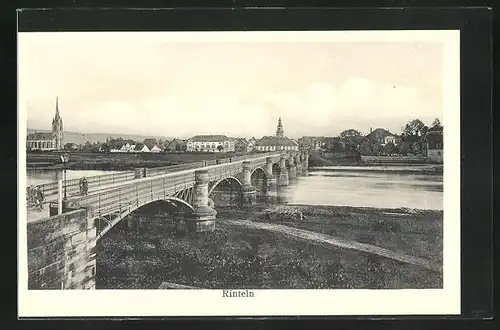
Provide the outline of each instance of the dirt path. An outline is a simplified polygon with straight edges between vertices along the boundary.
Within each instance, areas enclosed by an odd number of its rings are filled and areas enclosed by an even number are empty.
[[[429,261],[389,250],[375,246],[358,242],[345,240],[331,236],[309,231],[281,225],[269,223],[254,222],[247,220],[226,220],[230,223],[235,225],[244,226],[248,228],[274,231],[297,237],[306,240],[324,243],[338,247],[357,250],[374,254],[411,264],[423,267],[432,270],[441,271],[441,267]]]

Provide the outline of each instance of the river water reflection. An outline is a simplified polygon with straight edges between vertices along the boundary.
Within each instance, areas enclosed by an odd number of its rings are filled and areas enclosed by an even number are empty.
[[[64,178],[63,170],[37,170],[27,169],[27,185],[36,185],[53,182],[57,182],[59,180],[63,180]],[[74,179],[78,179],[84,176],[86,177],[115,173],[119,171],[109,171],[87,170],[67,170],[66,176],[67,180]]]
[[[439,174],[390,173],[390,171],[376,172],[357,169],[336,171],[329,167],[328,169],[320,169],[310,170],[307,176],[300,176],[290,181],[290,186],[280,187],[277,193],[279,202],[283,203],[314,205],[327,205],[384,208],[399,208],[404,207],[409,208],[443,210],[443,176]]]

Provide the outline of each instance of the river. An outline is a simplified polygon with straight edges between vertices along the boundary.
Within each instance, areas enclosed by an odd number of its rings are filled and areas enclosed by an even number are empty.
[[[402,208],[400,207],[419,209],[443,210],[443,178],[442,174],[394,173],[386,168],[380,168],[381,172],[372,172],[377,167],[373,167],[369,170],[353,168],[349,170],[344,167],[336,171],[333,167],[310,170],[307,176],[299,176],[290,182],[290,185],[279,189],[278,194],[280,201],[291,204],[324,205],[385,208]]]
[[[279,189],[278,194],[280,202],[295,204],[348,206],[386,208],[397,208],[404,207],[409,208],[443,210],[443,175],[437,174],[393,173],[399,168],[377,167],[370,167],[368,172],[366,168],[326,167],[322,169],[316,169],[310,170],[307,176],[300,176],[290,181],[290,185]],[[63,178],[62,170],[39,171],[27,170],[27,183],[36,185],[48,182],[53,182]],[[97,171],[67,170],[67,179],[79,178],[83,176],[92,176],[113,173],[113,171]],[[378,168],[381,172],[375,172]]]
[[[63,170],[39,170],[27,169],[27,185],[37,185],[46,183],[55,182],[59,180],[63,180],[64,178]],[[110,171],[88,170],[67,170],[66,176],[67,180],[74,179],[78,179],[83,177],[83,176],[87,177],[108,174],[114,173],[118,173],[120,171]]]

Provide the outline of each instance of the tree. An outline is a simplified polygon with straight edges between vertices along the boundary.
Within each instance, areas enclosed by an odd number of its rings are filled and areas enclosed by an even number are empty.
[[[361,133],[358,131],[354,129],[348,129],[343,131],[342,131],[339,136],[343,139],[348,138],[354,137],[358,137],[361,136]]]
[[[372,154],[375,155],[379,155],[382,151],[382,146],[380,144],[376,143],[375,143],[373,144],[372,145]]]
[[[383,152],[388,155],[391,155],[395,153],[396,151],[395,145],[391,142],[390,142],[383,146]]]
[[[217,149],[220,153],[224,148],[222,145],[218,145],[217,148]]]
[[[324,139],[324,150],[327,152],[331,153],[335,153],[342,152],[343,150],[343,146],[339,138],[333,137],[329,137]]]
[[[101,152],[108,153],[110,152],[110,147],[108,143],[103,143],[100,148]]]
[[[410,147],[409,151],[414,154],[420,154],[422,151],[422,139],[429,130],[429,129],[421,120],[417,119],[412,119],[414,120],[409,121],[403,129],[402,137],[402,141],[407,143]]]
[[[433,122],[431,128],[430,127],[429,131],[441,131],[443,130],[443,126],[438,118],[436,118]]]
[[[416,137],[420,138],[424,136],[427,132],[428,128],[421,120],[417,119],[412,119],[414,120],[409,121],[403,129],[402,132],[403,139],[408,138],[412,138],[414,139]]]
[[[399,144],[398,144],[396,148],[396,152],[401,155],[406,156],[408,154],[410,147],[409,149],[409,144],[407,142],[403,142]]]
[[[372,155],[373,154],[371,142],[369,141],[364,141],[360,144],[358,152],[359,151],[361,155],[366,156]]]

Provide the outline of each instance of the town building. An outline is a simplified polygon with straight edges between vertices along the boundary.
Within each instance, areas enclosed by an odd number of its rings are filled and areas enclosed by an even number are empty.
[[[149,148],[143,143],[136,143],[134,147],[133,152],[150,152]]]
[[[224,135],[198,135],[189,139],[187,143],[187,151],[190,152],[235,152],[235,144],[233,140]]]
[[[252,152],[255,148],[255,144],[256,146],[257,139],[256,139],[253,137],[247,140],[247,152]]]
[[[56,103],[55,116],[52,122],[52,132],[45,133],[39,132],[32,133],[27,136],[26,146],[28,150],[62,150],[64,145],[63,140],[63,122],[61,116],[60,118],[58,103],[58,98],[56,98]]]
[[[424,154],[431,162],[438,163],[443,163],[444,154],[443,153],[443,131],[430,131],[424,136],[423,140],[424,150]]]
[[[163,151],[159,144],[159,143],[156,139],[152,138],[147,138],[149,139],[145,139],[143,143],[147,148],[150,151],[148,152],[158,153],[162,151]]]
[[[248,142],[245,138],[236,138],[234,139],[235,145],[235,151],[238,152],[247,152]]]
[[[122,145],[122,147],[117,151],[120,152],[133,152],[135,149],[135,145],[133,144],[131,144],[127,142],[126,144]]]
[[[372,142],[380,145],[383,146],[389,143],[394,143],[392,144],[397,145],[400,143],[400,139],[397,135],[393,134],[387,130],[380,128],[373,130],[370,127],[370,132],[367,136],[366,134],[365,140],[368,140]]]
[[[299,147],[300,149],[305,150],[313,150],[318,151],[322,150],[325,138],[325,137],[304,136],[304,137],[298,139]]]
[[[149,148],[150,152],[155,153],[159,153],[163,151],[160,147],[159,145],[154,145],[150,150]]]
[[[279,118],[276,132],[276,136],[265,136],[259,140],[255,144],[255,150],[262,152],[282,150],[299,150],[299,144],[295,141],[284,136],[284,129],[282,123],[281,118]]]
[[[172,140],[168,143],[166,143],[165,150],[169,152],[185,152],[187,149],[187,140],[174,138],[173,140]]]

